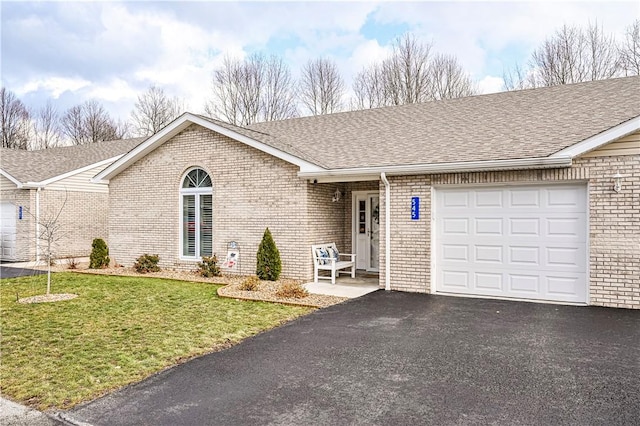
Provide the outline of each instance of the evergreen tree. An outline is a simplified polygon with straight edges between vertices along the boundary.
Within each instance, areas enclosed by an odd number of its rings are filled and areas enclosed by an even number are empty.
[[[281,273],[281,261],[279,252],[274,241],[271,233],[267,227],[264,233],[263,237],[258,249],[257,256],[257,266],[256,275],[262,280],[276,281]]]
[[[89,268],[95,269],[108,267],[110,262],[108,246],[104,240],[100,238],[95,238],[92,243],[92,251],[90,255],[90,263]]]

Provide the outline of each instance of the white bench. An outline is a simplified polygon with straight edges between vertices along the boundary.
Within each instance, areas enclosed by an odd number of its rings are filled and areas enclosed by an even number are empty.
[[[352,278],[355,278],[355,270],[356,272],[355,260],[356,254],[347,254],[339,253],[334,242],[324,244],[312,245],[312,253],[314,261],[314,282],[318,282],[318,278],[329,279],[329,277],[318,276],[319,270],[328,270],[332,272],[330,277],[332,284],[335,284],[336,276],[344,269],[351,268],[350,273]],[[344,258],[349,256],[349,260],[340,260]]]

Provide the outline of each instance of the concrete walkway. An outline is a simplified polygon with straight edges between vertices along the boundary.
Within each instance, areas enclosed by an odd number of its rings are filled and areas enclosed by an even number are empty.
[[[347,277],[343,276],[336,279],[336,284],[331,284],[330,280],[321,280],[318,282],[311,282],[303,285],[309,293],[350,298],[357,298],[369,293],[380,290],[378,277],[370,275],[357,275],[356,278]]]
[[[45,414],[36,410],[26,407],[4,398],[0,397],[0,425],[5,426],[53,426],[62,425],[65,424],[51,418]]]

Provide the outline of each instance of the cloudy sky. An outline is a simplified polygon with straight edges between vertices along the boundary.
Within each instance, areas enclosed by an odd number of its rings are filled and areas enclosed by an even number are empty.
[[[312,58],[326,57],[336,60],[349,87],[352,78],[362,67],[385,56],[394,38],[409,31],[424,41],[433,41],[435,51],[455,55],[485,93],[501,90],[503,70],[516,63],[525,63],[533,49],[563,24],[584,26],[597,21],[606,32],[621,37],[626,27],[640,14],[638,1],[524,2],[460,2],[456,1],[372,2],[183,2],[161,1],[109,2],[4,2],[0,3],[1,21],[1,84],[12,91],[29,107],[38,108],[50,98],[60,111],[90,99],[99,100],[115,118],[127,119],[138,95],[155,83],[169,94],[183,98],[191,112],[202,112],[204,103],[211,91],[210,80],[212,72],[227,54],[239,57],[255,52],[274,53],[284,58],[295,76],[306,61]]]

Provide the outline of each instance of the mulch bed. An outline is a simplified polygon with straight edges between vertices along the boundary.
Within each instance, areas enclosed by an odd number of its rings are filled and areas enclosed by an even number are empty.
[[[277,281],[260,281],[257,291],[244,291],[239,288],[246,276],[226,274],[216,277],[209,278],[203,277],[194,271],[185,271],[165,270],[144,274],[137,273],[132,267],[111,267],[103,269],[88,269],[88,264],[80,264],[77,269],[69,269],[65,263],[59,263],[52,267],[52,271],[86,273],[104,275],[146,277],[152,277],[213,284],[221,284],[225,286],[218,289],[218,296],[242,300],[250,300],[271,302],[319,308],[327,307],[349,299],[335,296],[311,294],[303,298],[284,298],[275,294],[281,284],[289,282],[302,282],[289,279],[281,279]],[[36,269],[47,268],[43,266]]]

